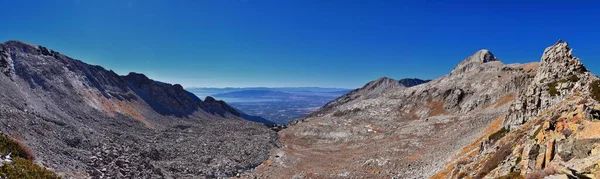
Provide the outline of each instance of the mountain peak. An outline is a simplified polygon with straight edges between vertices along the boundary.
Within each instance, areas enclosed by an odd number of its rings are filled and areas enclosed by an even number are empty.
[[[568,43],[560,40],[553,45],[546,48],[542,56],[541,61],[540,67],[536,76],[536,81],[548,81],[555,80],[586,72],[587,70],[578,58],[573,56],[573,50],[569,47]]]
[[[461,73],[465,71],[467,71],[473,68],[482,64],[495,61],[499,61],[489,50],[485,49],[481,49],[462,61],[453,71],[452,73]]]

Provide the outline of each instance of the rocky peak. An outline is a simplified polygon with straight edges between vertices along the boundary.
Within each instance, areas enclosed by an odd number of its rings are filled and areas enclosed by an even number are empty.
[[[572,50],[569,46],[567,42],[562,42],[564,41],[560,40],[552,46],[546,48],[542,57],[540,66],[537,74],[535,80],[538,81],[550,81],[557,80],[574,75],[580,74],[588,71],[583,65],[580,60],[572,55]]]
[[[451,74],[460,74],[464,72],[472,69],[482,64],[495,61],[499,61],[490,51],[486,49],[483,49],[478,51],[469,57],[465,59],[456,67],[454,69]]]
[[[505,121],[505,127],[510,128],[516,127],[528,121],[532,117],[539,115],[540,112],[545,110],[564,100],[566,96],[571,96],[575,93],[589,94],[590,90],[589,85],[598,78],[589,72],[584,66],[578,58],[572,55],[572,50],[566,42],[560,40],[552,46],[546,48],[542,56],[540,65],[533,82],[527,88],[520,92],[520,95],[510,109]]]
[[[216,100],[216,99],[210,96],[207,96],[204,101],[205,102],[215,102]]]
[[[146,75],[140,73],[130,72],[129,74],[124,77],[130,82],[134,84],[136,84],[147,83],[151,81]]]
[[[386,77],[380,77],[380,78],[367,84],[368,89],[373,89],[377,88],[381,86],[390,87],[394,87],[399,85],[398,81],[397,81],[394,79]]]

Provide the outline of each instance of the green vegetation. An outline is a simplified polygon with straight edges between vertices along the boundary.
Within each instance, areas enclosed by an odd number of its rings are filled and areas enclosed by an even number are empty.
[[[592,90],[591,88],[591,97],[597,101],[600,101],[600,80],[596,80],[592,82],[590,86],[591,86]]]
[[[549,92],[550,96],[556,96],[560,93],[559,92],[556,87],[558,86],[558,82],[556,81],[554,82],[548,83],[547,85],[549,89]]]
[[[516,161],[515,164],[516,165],[517,165],[522,161],[522,157],[519,156]]]
[[[581,79],[576,75],[571,75],[570,77],[561,79],[560,80],[548,83],[547,85],[549,89],[549,94],[552,96],[556,96],[560,94],[558,90],[557,89],[559,83],[576,82],[577,82]],[[539,82],[545,81],[545,79],[544,79]]]
[[[503,137],[507,134],[508,134],[509,130],[503,127],[504,128],[502,128],[498,131],[497,131],[489,136],[490,141],[492,141],[494,143]]]
[[[29,160],[34,160],[34,156],[32,152],[23,144],[6,136],[2,135],[0,135],[0,155],[6,155],[11,154],[11,157],[18,157],[23,158]]]
[[[17,141],[6,136],[0,134],[0,155],[5,156],[9,154],[14,160],[10,163],[3,163],[0,167],[0,178],[9,178],[32,179],[52,179],[59,178],[55,173],[51,171],[37,165],[33,162],[34,156],[31,150],[21,142]]]
[[[6,164],[6,163],[2,166],[0,166],[0,178],[10,178],[31,179],[55,179],[59,178],[55,173],[39,166],[32,162],[32,161],[21,158],[15,158],[11,164]]]
[[[524,177],[519,174],[521,173],[517,172],[512,172],[507,175],[496,178],[498,179],[524,179]]]

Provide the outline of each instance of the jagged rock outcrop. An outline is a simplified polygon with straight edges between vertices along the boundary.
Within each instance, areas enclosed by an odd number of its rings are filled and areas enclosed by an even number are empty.
[[[600,131],[600,123],[597,112],[600,107],[598,92],[600,92],[599,78],[587,71],[579,59],[572,55],[572,50],[566,42],[559,41],[545,50],[535,77],[527,88],[522,89],[517,99],[511,106],[506,115],[502,128],[490,127],[490,131],[480,136],[480,140],[474,141],[470,146],[479,144],[479,150],[473,150],[463,155],[459,155],[449,162],[449,166],[436,174],[434,178],[600,178]],[[462,151],[468,151],[469,147],[465,147]]]
[[[505,126],[509,128],[517,126],[526,122],[531,117],[537,116],[540,112],[552,106],[561,101],[566,97],[571,95],[576,92],[589,94],[589,85],[595,77],[586,69],[578,58],[572,55],[572,50],[566,42],[558,41],[557,43],[545,49],[544,53],[541,60],[539,69],[533,81],[530,86],[522,91],[506,117]]]
[[[277,134],[262,124],[244,120],[243,117],[250,117],[223,102],[212,99],[203,101],[183,89],[182,85],[173,85],[152,80],[142,74],[132,73],[126,76],[120,76],[112,71],[76,60],[47,48],[16,41],[10,41],[0,44],[0,92],[0,132],[23,143],[30,148],[36,156],[38,163],[55,171],[66,178],[211,178],[232,176],[245,170],[251,169],[267,159],[269,150],[277,146]]]
[[[528,86],[537,71],[537,63],[523,64],[503,64],[487,50],[480,50],[462,61],[450,74],[416,86],[408,87],[396,86],[397,81],[384,78],[374,81],[331,102],[316,112],[279,132],[284,147],[273,151],[270,160],[257,169],[257,173],[247,174],[247,178],[291,178],[295,177],[332,178],[429,178],[437,171],[445,166],[444,161],[450,160],[454,154],[460,153],[463,146],[470,143],[485,132],[485,127],[492,123],[498,127],[502,127],[502,115],[506,113],[520,90]]]

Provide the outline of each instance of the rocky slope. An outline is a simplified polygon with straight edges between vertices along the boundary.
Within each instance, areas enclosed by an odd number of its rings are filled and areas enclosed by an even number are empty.
[[[277,145],[277,134],[261,124],[242,120],[245,118],[261,120],[245,114],[221,101],[209,97],[203,101],[187,91],[180,85],[173,85],[152,80],[142,74],[132,73],[126,76],[120,76],[99,66],[89,65],[44,47],[16,41],[10,41],[0,44],[0,89],[0,131],[14,139],[18,140],[30,148],[36,156],[38,163],[53,170],[66,177],[84,178],[196,178],[230,176],[257,165],[266,160],[269,150]]]
[[[502,126],[503,114],[510,112],[512,102],[519,96],[520,92],[530,86],[537,72],[538,63],[520,64],[503,64],[489,50],[481,50],[464,60],[447,75],[420,85],[409,87],[400,86],[396,80],[384,78],[374,81],[331,102],[306,118],[296,121],[290,127],[279,132],[284,147],[272,151],[271,157],[253,173],[245,174],[249,178],[296,178],[428,178],[446,167],[445,161],[449,161],[466,146],[486,132],[488,125]]]
[[[507,113],[503,124],[490,129],[490,133],[482,135],[479,140],[475,141],[472,148],[463,150],[462,155],[458,155],[448,163],[448,167],[436,175],[436,178],[590,178],[600,178],[600,81],[598,77],[590,73],[577,58],[572,55],[572,50],[567,43],[560,41],[544,50],[540,66],[535,77],[527,88],[522,89],[518,97]]]
[[[399,80],[395,80],[387,77],[382,77],[378,79],[368,83],[362,87],[354,90],[328,103],[316,111],[304,117],[297,120],[291,122],[292,125],[300,121],[310,120],[312,116],[313,117],[322,116],[335,110],[339,106],[341,105],[353,103],[358,101],[376,97],[387,91],[399,88],[401,89],[419,85],[428,82],[432,80],[424,80],[413,78],[408,78]]]

